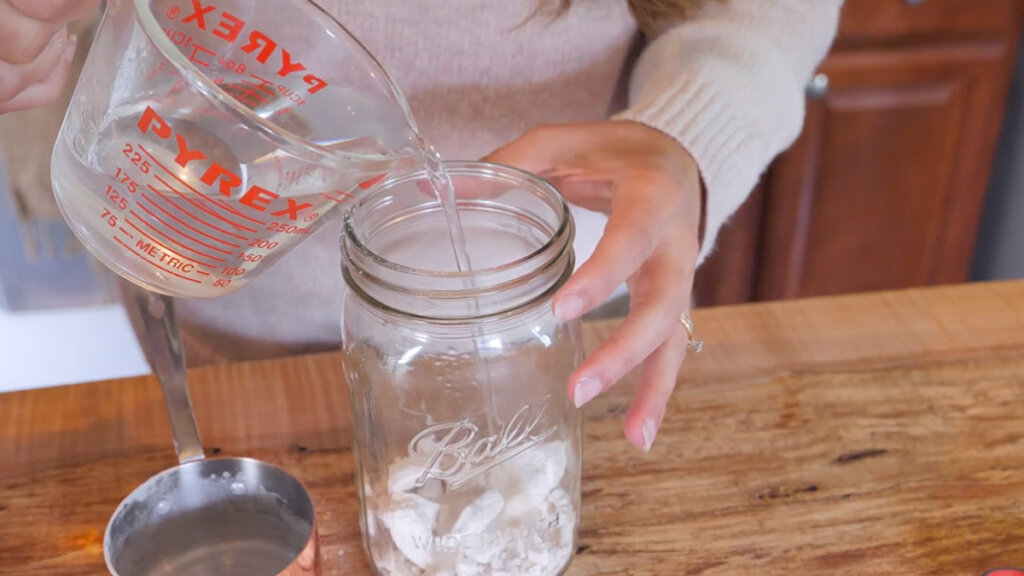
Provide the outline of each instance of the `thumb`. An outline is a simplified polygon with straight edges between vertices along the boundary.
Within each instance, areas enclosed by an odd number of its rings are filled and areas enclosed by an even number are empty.
[[[530,172],[540,174],[578,155],[587,143],[585,138],[587,131],[579,125],[545,125],[530,129],[518,138],[495,150],[482,159],[485,161],[507,165]]]
[[[70,22],[90,15],[100,4],[99,0],[10,0],[10,4],[22,14],[38,21],[59,23]]]

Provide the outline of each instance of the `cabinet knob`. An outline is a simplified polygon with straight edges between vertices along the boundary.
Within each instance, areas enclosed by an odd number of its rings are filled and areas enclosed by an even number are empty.
[[[808,84],[805,91],[808,98],[813,99],[819,99],[823,97],[827,94],[829,86],[829,79],[827,75],[823,73],[816,73]]]

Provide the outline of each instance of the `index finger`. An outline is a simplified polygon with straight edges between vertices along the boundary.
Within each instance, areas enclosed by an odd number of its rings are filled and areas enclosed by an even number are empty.
[[[649,258],[662,240],[662,236],[673,213],[660,204],[658,200],[662,195],[654,182],[627,182],[614,182],[613,205],[603,234],[589,259],[583,263],[555,296],[554,309],[556,317],[563,322],[577,318],[605,300]],[[631,194],[624,194],[621,189],[628,186]]]
[[[593,143],[593,138],[583,125],[546,125],[532,128],[516,139],[488,154],[481,160],[512,166],[528,172],[537,173],[544,172],[578,154],[580,150]]]

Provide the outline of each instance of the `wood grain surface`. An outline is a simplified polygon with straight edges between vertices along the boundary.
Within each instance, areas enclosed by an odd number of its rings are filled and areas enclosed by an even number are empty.
[[[587,406],[583,508],[580,544],[568,575],[694,575],[791,574],[980,575],[990,568],[1024,563],[1024,281],[792,301],[701,310],[694,318],[706,351],[688,360],[651,454],[640,454],[621,438],[621,418],[634,390],[629,381]],[[49,576],[104,574],[101,546],[104,525],[119,500],[152,474],[175,463],[157,382],[148,377],[0,395],[0,574]],[[197,369],[189,377],[207,452],[253,456],[285,467],[308,485],[317,506],[326,575],[369,575],[360,544],[347,398],[338,354],[328,354]],[[603,322],[586,328],[589,348],[606,338],[615,325]]]

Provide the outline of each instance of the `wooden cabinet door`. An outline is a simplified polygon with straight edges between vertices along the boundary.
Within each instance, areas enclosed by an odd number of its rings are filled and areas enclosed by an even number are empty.
[[[757,288],[757,266],[761,242],[763,201],[764,195],[763,186],[758,186],[734,215],[721,229],[716,240],[715,249],[696,271],[694,291],[694,303],[700,307],[744,303],[754,299]]]
[[[829,78],[829,88],[823,97],[809,101],[805,129],[794,147],[780,157],[767,177],[761,252],[755,297],[760,300],[898,288],[966,280],[992,157],[1000,125],[1013,50],[1007,38],[948,44],[867,49],[832,54],[820,70]]]

